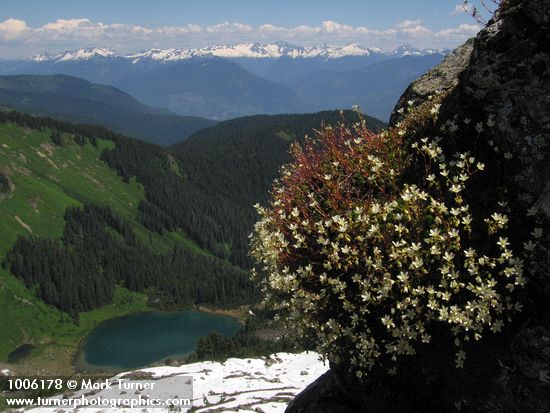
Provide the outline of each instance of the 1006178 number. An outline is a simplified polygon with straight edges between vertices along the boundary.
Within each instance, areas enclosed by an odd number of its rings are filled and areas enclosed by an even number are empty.
[[[48,390],[53,389],[58,390],[62,390],[64,384],[62,379],[30,379],[27,378],[23,379],[8,379],[8,391],[27,390]]]

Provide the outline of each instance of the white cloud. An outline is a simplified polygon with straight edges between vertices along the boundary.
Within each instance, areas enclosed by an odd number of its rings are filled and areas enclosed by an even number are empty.
[[[235,33],[249,33],[253,30],[252,26],[240,23],[235,23],[225,22],[223,23],[206,27],[206,32],[211,33],[222,33],[226,34]]]
[[[421,20],[404,20],[400,22],[398,22],[395,26],[398,28],[402,28],[400,29],[408,28],[420,25],[421,24]]]
[[[329,20],[315,26],[301,25],[290,27],[277,26],[269,23],[255,26],[239,22],[228,22],[207,26],[191,24],[176,26],[147,27],[127,24],[94,22],[87,18],[59,19],[39,27],[29,27],[23,20],[11,19],[0,22],[0,44],[3,58],[25,57],[37,53],[55,53],[65,50],[86,47],[107,47],[122,52],[131,52],[153,47],[170,48],[180,48],[199,47],[210,44],[230,44],[259,41],[267,42],[280,40],[306,46],[322,44],[342,44],[357,43],[369,47],[377,47],[388,50],[404,44],[410,44],[417,47],[430,47],[434,48],[455,47],[477,33],[479,27],[470,23],[435,31],[426,26],[419,20],[405,20],[385,29],[374,29],[364,26],[354,26]]]
[[[283,31],[283,28],[279,27],[269,24],[264,24],[258,27],[258,31],[266,33],[272,33],[279,32]]]
[[[435,36],[446,40],[453,41],[459,41],[462,39],[471,37],[475,35],[480,29],[480,25],[470,24],[462,24],[455,28],[444,29],[435,33]]]
[[[16,39],[21,36],[26,32],[28,28],[25,21],[14,19],[8,19],[3,22],[0,22],[0,39],[8,41]]]
[[[183,35],[196,33],[200,33],[203,29],[197,25],[190,24],[183,26],[167,26],[161,27],[157,29],[158,33],[169,35]],[[149,33],[154,33],[153,30],[148,29]]]
[[[313,27],[305,25],[301,25],[299,26],[298,26],[293,29],[289,29],[288,32],[293,32],[297,34],[318,34],[321,30],[321,28],[317,27]]]
[[[353,27],[352,26],[340,24],[336,22],[332,21],[324,21],[321,26],[323,31],[327,33],[335,33],[340,34],[349,33],[353,31]]]
[[[397,23],[394,27],[397,29],[396,33],[401,33],[402,35],[409,36],[413,40],[416,38],[420,38],[425,37],[432,33],[432,30],[423,25],[421,20],[405,20]]]
[[[87,28],[93,28],[94,26],[89,19],[70,19],[69,20],[63,19],[59,19],[54,22],[45,24],[42,28],[44,30],[49,30],[53,31],[66,32]],[[100,22],[97,26],[103,26]]]

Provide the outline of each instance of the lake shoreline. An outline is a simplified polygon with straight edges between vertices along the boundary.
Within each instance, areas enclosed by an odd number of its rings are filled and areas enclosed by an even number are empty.
[[[230,308],[226,309],[206,306],[207,305],[198,305],[194,307],[197,311],[219,315],[223,315],[237,319],[241,324],[245,323],[248,313],[250,309],[250,305],[243,305],[237,308]]]
[[[56,323],[50,325],[39,334],[26,334],[18,345],[29,343],[35,346],[32,352],[22,360],[15,363],[0,362],[1,369],[7,369],[14,374],[22,376],[29,376],[38,375],[46,377],[61,376],[69,376],[75,374],[74,363],[81,342],[100,322],[116,317],[146,311],[154,311],[146,304],[147,298],[143,293],[132,292],[117,285],[112,303],[106,305],[87,312],[80,313],[80,323],[76,324],[66,315],[61,315]]]
[[[232,336],[241,329],[243,322],[243,315],[247,313],[245,307],[237,310],[219,310],[210,308],[206,311],[201,307],[189,310],[179,311],[143,311],[104,320],[85,336],[79,340],[78,347],[73,356],[72,369],[78,373],[89,373],[114,374],[124,371],[180,362],[195,351],[198,338],[207,336],[210,331],[218,331],[224,335]],[[140,331],[144,329],[150,331],[140,340],[135,340],[136,329]],[[234,326],[227,329],[228,319],[234,320],[228,323]],[[180,348],[174,348],[174,343],[179,343]],[[227,321],[216,321],[212,324],[213,320],[223,320]],[[136,346],[144,347],[136,350]],[[133,346],[133,351],[127,350]],[[90,360],[90,354],[94,355]]]
[[[30,340],[20,343],[22,344],[29,343],[35,346],[30,355],[16,363],[0,362],[1,369],[7,369],[15,374],[26,375],[36,373],[38,366],[42,366],[38,370],[41,375],[62,375],[69,376],[77,373],[98,372],[116,373],[122,371],[116,368],[110,369],[104,368],[103,370],[95,369],[86,363],[82,356],[86,338],[90,332],[100,324],[111,319],[135,314],[152,312],[174,312],[154,309],[141,304],[133,309],[123,309],[117,315],[115,310],[112,316],[90,323],[81,330],[83,334],[71,341],[59,340],[55,337],[42,337],[40,341]],[[194,310],[202,312],[227,316],[236,319],[243,325],[247,314],[249,306],[241,306],[240,308],[228,309],[215,308],[202,306],[194,306]],[[167,359],[152,363],[149,367],[161,365],[168,360],[182,364],[184,356],[167,357]],[[98,310],[105,310],[105,308],[113,308],[112,304]]]

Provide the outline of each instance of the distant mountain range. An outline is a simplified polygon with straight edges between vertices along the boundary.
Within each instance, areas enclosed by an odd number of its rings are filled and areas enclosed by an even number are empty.
[[[234,62],[219,58],[191,60],[130,76],[114,84],[119,88],[126,91],[140,100],[150,105],[167,108],[177,113],[219,119],[228,119],[248,115],[262,113],[272,114],[277,113],[296,113],[309,111],[310,104],[293,90],[250,73]]]
[[[98,124],[124,134],[162,145],[169,145],[183,140],[191,134],[205,127],[212,126],[215,122],[204,118],[176,115],[168,110],[151,107],[141,103],[126,93],[114,87],[94,84],[78,78],[62,75],[14,75],[12,76],[0,76],[0,105],[38,115],[47,116],[79,123]]]
[[[441,54],[430,54],[421,56],[411,55],[382,61],[366,66],[343,71],[329,70],[322,70],[316,71],[303,78],[288,85],[291,89],[296,91],[299,95],[307,97],[310,103],[310,111],[317,111],[329,109],[348,108],[354,104],[358,104],[363,112],[379,119],[386,121],[395,104],[396,100],[403,92],[407,85],[419,77],[441,61]]]
[[[219,120],[259,114],[302,113],[324,110],[345,109],[359,103],[365,112],[386,121],[394,104],[410,82],[440,62],[447,51],[402,46],[390,52],[358,45],[300,47],[281,42],[267,44],[251,43],[228,46],[211,46],[193,49],[152,49],[137,53],[121,54],[107,48],[82,49],[51,55],[38,55],[26,60],[0,61],[0,74],[66,75],[81,78],[93,83],[114,86],[131,95],[146,105],[166,108],[179,115],[204,117]],[[112,124],[106,124],[117,131],[122,131]]]
[[[180,49],[150,49],[135,53],[121,54],[106,48],[93,48],[68,51],[54,55],[46,54],[36,55],[29,59],[37,62],[52,61],[61,62],[83,60],[89,60],[95,58],[120,58],[129,60],[134,64],[148,60],[163,62],[172,62],[201,57],[244,58],[317,58],[336,59],[353,56],[367,56],[376,55],[394,57],[417,55],[417,56],[445,52],[445,50],[427,49],[420,49],[409,46],[401,46],[390,52],[385,52],[378,48],[367,48],[355,43],[343,46],[332,46],[328,45],[307,47],[292,45],[285,42],[276,42],[274,43],[248,43],[226,46],[215,45],[200,48]]]

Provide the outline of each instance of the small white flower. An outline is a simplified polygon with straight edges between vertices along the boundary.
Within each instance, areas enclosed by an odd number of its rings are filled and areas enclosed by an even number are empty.
[[[454,229],[451,229],[448,233],[449,237],[454,238],[455,238],[459,237],[459,232],[458,230],[453,228]]]
[[[491,331],[494,333],[496,333],[500,332],[504,324],[502,321],[503,320],[496,320],[491,327]]]
[[[385,316],[381,318],[382,324],[388,329],[392,329],[390,328],[395,327],[395,325],[393,321],[390,316],[386,315]]]
[[[461,185],[453,184],[450,189],[450,191],[454,193],[458,193],[463,189]]]
[[[475,128],[478,133],[484,132],[483,131],[483,124],[480,122],[476,124]]]
[[[464,351],[462,350],[461,350],[456,353],[456,357],[455,361],[457,369],[458,368],[463,368],[464,366],[464,362],[466,358],[466,355]]]
[[[530,240],[529,241],[524,243],[524,249],[529,252],[533,252],[536,246],[537,245]]]
[[[508,221],[508,217],[504,215],[497,213],[493,213],[491,216],[491,217],[498,226],[501,227],[505,226]]]
[[[453,260],[454,258],[454,254],[447,251],[446,250],[443,257],[445,261],[449,262]]]
[[[505,249],[509,244],[508,239],[506,238],[499,237],[497,244],[498,245],[503,249]]]
[[[535,216],[538,212],[538,208],[535,206],[533,206],[527,210],[527,216]]]
[[[458,131],[459,127],[457,126],[455,122],[452,122],[450,126],[449,127],[449,132],[454,133],[457,131]]]
[[[542,228],[538,227],[536,228],[535,228],[531,234],[532,235],[536,238],[541,238],[543,234],[543,232]]]

